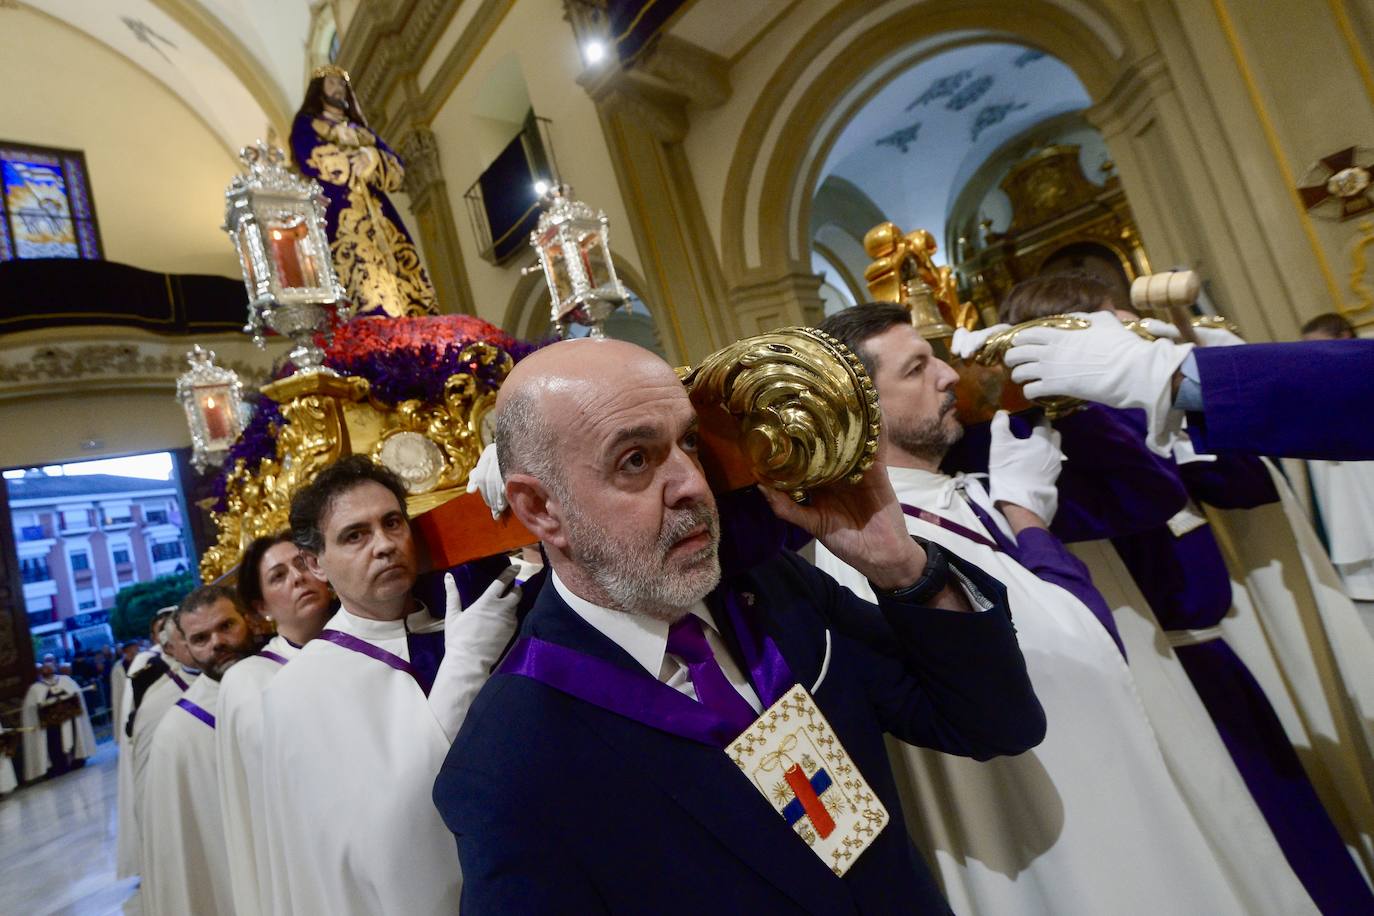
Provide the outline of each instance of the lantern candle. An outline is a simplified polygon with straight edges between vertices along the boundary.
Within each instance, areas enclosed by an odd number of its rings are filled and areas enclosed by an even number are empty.
[[[206,394],[202,399],[202,412],[209,440],[213,442],[222,441],[230,436],[228,419],[226,415],[226,404],[223,398],[217,400],[214,394]]]

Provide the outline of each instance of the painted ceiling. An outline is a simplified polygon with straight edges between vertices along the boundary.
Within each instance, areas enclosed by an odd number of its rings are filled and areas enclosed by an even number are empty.
[[[1058,59],[1019,45],[986,42],[942,53],[918,64],[889,83],[864,105],[842,132],[826,162],[821,179],[834,174],[856,184],[905,232],[921,227],[943,240],[946,216],[958,192],[982,162],[1002,144],[1034,125],[1064,112],[1085,109],[1091,102],[1078,77]],[[944,264],[946,252],[940,250],[936,259]]]
[[[22,0],[26,5],[52,16],[115,50],[167,86],[201,116],[229,149],[235,150],[265,135],[269,122],[284,122],[298,105],[304,90],[306,49],[310,21],[309,0]]]

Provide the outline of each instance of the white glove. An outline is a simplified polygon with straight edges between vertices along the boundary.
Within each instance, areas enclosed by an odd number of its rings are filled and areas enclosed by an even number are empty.
[[[1010,428],[1008,411],[998,410],[991,422],[991,441],[989,459],[989,496],[994,504],[1005,502],[1019,506],[1034,513],[1048,526],[1057,511],[1058,492],[1057,483],[1065,457],[1060,447],[1060,435],[1043,416],[1027,438],[1018,438]]]
[[[517,606],[521,596],[521,588],[512,584],[517,569],[513,566],[502,573],[468,609],[463,609],[457,586],[452,574],[446,574],[445,654],[437,672],[428,699],[432,711],[450,742],[455,738],[472,703],[515,631]]]
[[[1194,329],[1199,346],[1206,347],[1232,346],[1244,344],[1245,340],[1226,328],[1200,327]]]
[[[1182,340],[1182,333],[1177,326],[1170,322],[1154,318],[1147,317],[1139,320],[1140,326],[1156,338],[1165,338],[1177,342]]]
[[[1192,328],[1198,345],[1203,347],[1232,346],[1246,343],[1243,339],[1227,329],[1202,326]],[[1178,342],[1182,340],[1182,334],[1177,326],[1169,322],[1153,318],[1142,318],[1139,323],[1143,328],[1156,337],[1162,337]]]
[[[1010,324],[997,324],[987,328],[971,331],[961,328],[956,328],[950,344],[951,352],[962,359],[968,359],[980,350],[991,335],[1010,328]]]
[[[492,443],[487,445],[480,456],[477,464],[470,474],[466,489],[468,493],[479,492],[489,508],[494,519],[498,519],[508,506],[504,490],[504,483],[499,465],[496,446]]]
[[[1017,335],[1016,342],[1003,358],[1013,381],[1024,384],[1025,397],[1033,399],[1055,396],[1072,397],[1122,408],[1144,408],[1147,418],[1146,446],[1160,456],[1168,456],[1171,439],[1183,420],[1182,412],[1172,411],[1172,378],[1194,345],[1177,344],[1167,339],[1147,341],[1123,327],[1114,314],[1104,311],[1083,315],[1093,326],[1080,331],[1043,327],[1028,328]]]

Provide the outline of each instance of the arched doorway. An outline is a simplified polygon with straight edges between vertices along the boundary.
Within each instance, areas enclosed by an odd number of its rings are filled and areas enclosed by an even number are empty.
[[[1219,304],[1255,339],[1288,335],[1305,290],[1293,277],[1284,277],[1254,240],[1267,234],[1259,209],[1247,200],[1228,200],[1227,190],[1243,184],[1242,164],[1233,156],[1216,156],[1216,147],[1184,108],[1197,95],[1191,69],[1175,74],[1161,49],[1161,23],[1149,20],[1138,4],[1093,0],[1070,4],[1036,0],[850,2],[846,0],[811,27],[799,41],[782,52],[752,106],[725,180],[720,225],[722,267],[734,301],[743,301],[749,288],[809,272],[812,205],[840,135],[866,103],[902,74],[944,52],[980,44],[1017,44],[1063,62],[1087,92],[1086,121],[1100,132],[1125,192],[1135,204],[1142,238],[1154,263],[1195,267],[1212,283]],[[821,296],[801,290],[785,304],[785,320],[816,321],[821,311]]]

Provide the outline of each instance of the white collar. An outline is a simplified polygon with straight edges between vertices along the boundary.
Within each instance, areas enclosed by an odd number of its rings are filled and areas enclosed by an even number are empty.
[[[444,619],[432,617],[424,604],[416,601],[417,609],[402,619],[384,621],[355,615],[342,605],[324,628],[338,630],[371,642],[392,639],[404,639],[408,633],[424,633],[443,628]]]
[[[556,570],[551,570],[551,580],[560,597],[584,620],[625,651],[654,678],[659,678],[666,652],[669,624],[657,619],[598,606],[576,595],[563,583]],[[715,629],[714,621],[704,602],[699,601],[689,610],[711,628]]]

